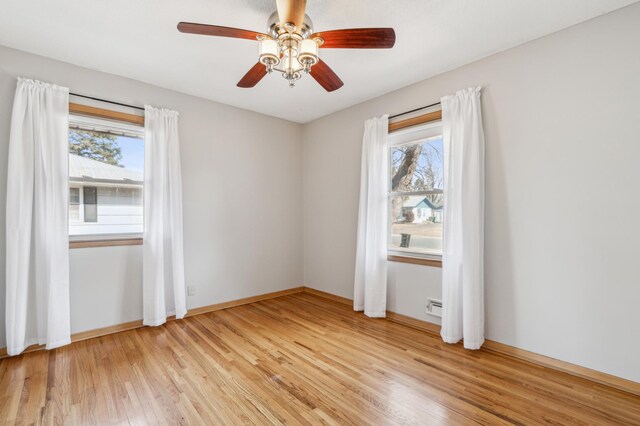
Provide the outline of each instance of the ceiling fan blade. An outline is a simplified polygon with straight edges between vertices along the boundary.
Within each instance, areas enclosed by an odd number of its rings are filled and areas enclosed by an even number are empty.
[[[257,62],[242,78],[237,84],[238,87],[245,88],[251,88],[255,86],[267,73],[265,65],[259,62]]]
[[[277,8],[279,19],[282,24],[291,23],[295,25],[298,29],[302,28],[305,16],[306,4],[306,0],[277,0]]]
[[[319,59],[318,63],[313,66],[310,71],[310,74],[326,91],[331,92],[336,90],[343,86],[344,83],[342,81],[328,65],[323,61]]]
[[[325,42],[320,46],[323,48],[343,48],[366,49],[373,49],[390,48],[394,46],[396,38],[394,28],[358,28],[356,29],[346,29],[321,32],[314,34],[312,38],[322,38]]]
[[[212,25],[186,22],[181,22],[176,26],[180,32],[194,34],[224,37],[237,38],[243,39],[256,40],[260,37],[268,37],[266,34],[235,28]]]

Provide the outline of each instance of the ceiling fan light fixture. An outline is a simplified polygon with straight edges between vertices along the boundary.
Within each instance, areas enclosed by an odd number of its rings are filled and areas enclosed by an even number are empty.
[[[289,82],[289,85],[292,89],[295,85],[295,82],[303,76],[299,73],[305,69],[300,63],[297,56],[295,55],[295,51],[290,51],[290,54],[283,57],[282,66],[282,70],[277,70],[282,72],[282,76]]]
[[[266,38],[259,41],[259,61],[267,67],[267,71],[271,72],[274,66],[278,64],[280,60],[280,55],[279,54],[280,48],[277,41],[272,39]]]
[[[299,61],[303,66],[306,72],[309,72],[310,68],[318,62],[318,44],[312,39],[305,39],[300,42],[298,58]]]

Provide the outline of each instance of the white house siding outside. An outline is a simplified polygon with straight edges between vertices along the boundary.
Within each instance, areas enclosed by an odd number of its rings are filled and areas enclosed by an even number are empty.
[[[111,165],[76,155],[70,153],[69,158],[70,192],[69,217],[69,236],[116,234],[143,233],[143,172]]]

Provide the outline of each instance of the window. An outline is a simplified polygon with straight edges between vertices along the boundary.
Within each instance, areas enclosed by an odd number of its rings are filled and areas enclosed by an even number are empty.
[[[83,189],[84,220],[84,222],[97,222],[97,187],[88,186],[84,186]]]
[[[388,204],[389,208],[389,230],[388,247],[390,254],[423,257],[442,256],[443,214],[443,187],[444,179],[443,168],[444,164],[442,134],[440,121],[422,126],[391,133],[389,137],[389,155],[390,167]]]
[[[74,223],[79,222],[80,218],[80,213],[79,209],[80,205],[80,191],[78,187],[70,187],[69,202],[69,222]]]
[[[139,236],[143,231],[144,131],[142,127],[127,123],[71,114],[69,130],[69,236],[76,240],[83,239],[118,238],[122,236]]]

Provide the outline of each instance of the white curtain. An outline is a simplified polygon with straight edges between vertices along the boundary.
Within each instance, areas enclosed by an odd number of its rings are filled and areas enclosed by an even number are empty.
[[[166,322],[167,315],[175,314],[176,318],[183,318],[187,312],[186,307],[183,246],[182,186],[178,129],[178,113],[174,111],[145,106],[145,179],[144,202],[143,275],[143,324],[155,327]]]
[[[483,260],[484,238],[484,141],[480,101],[481,87],[458,91],[455,95],[441,98],[444,151],[444,234],[442,274],[443,278],[443,310],[441,336],[445,342],[456,343],[463,338],[465,349],[479,349],[484,341],[484,283]]]
[[[18,79],[12,114],[9,146],[6,214],[6,321],[7,351],[9,355],[19,354],[28,346],[34,344],[45,344],[48,350],[70,343],[68,206],[68,112],[69,96],[67,88],[27,79]]]
[[[363,312],[370,317],[386,317],[387,263],[387,219],[388,211],[387,207],[388,187],[388,150],[387,146],[388,126],[388,115],[377,118],[366,120],[362,148],[360,196],[359,206],[354,294],[354,310]]]

